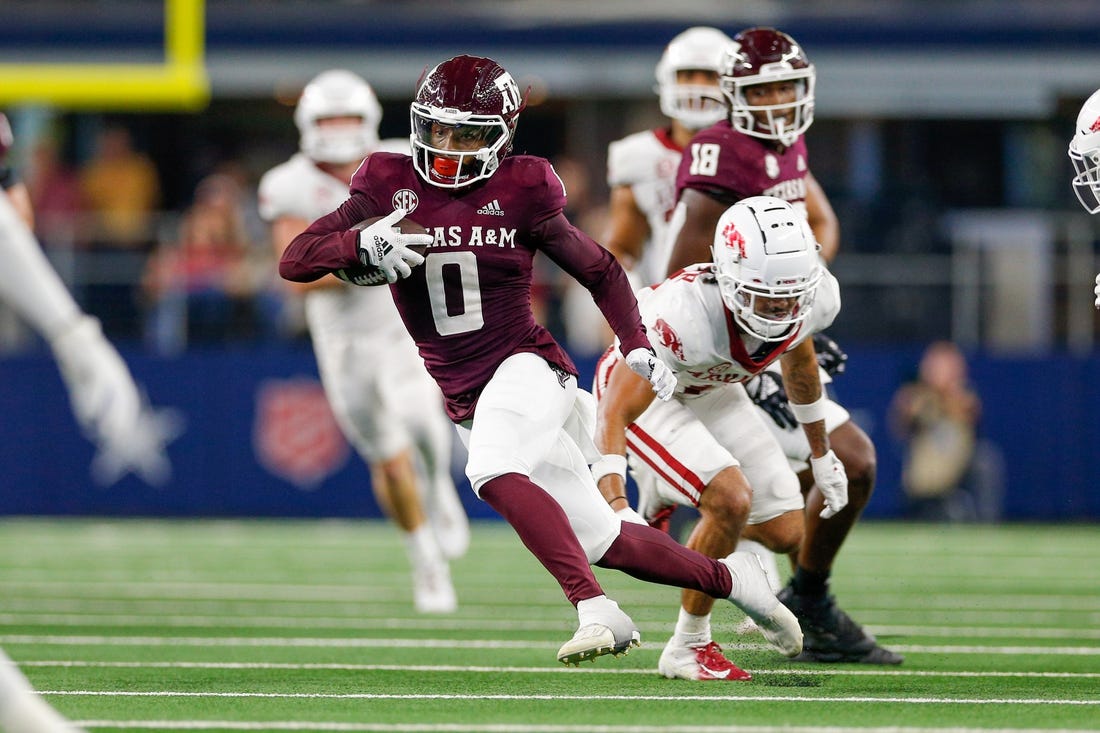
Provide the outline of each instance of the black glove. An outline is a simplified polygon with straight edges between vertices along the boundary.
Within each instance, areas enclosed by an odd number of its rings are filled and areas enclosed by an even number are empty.
[[[831,377],[844,373],[848,356],[835,341],[823,333],[818,333],[813,336],[813,341],[818,365]]]
[[[780,377],[772,372],[764,371],[745,383],[744,386],[750,397],[757,406],[764,410],[781,429],[795,429],[799,424],[788,406],[788,398]]]

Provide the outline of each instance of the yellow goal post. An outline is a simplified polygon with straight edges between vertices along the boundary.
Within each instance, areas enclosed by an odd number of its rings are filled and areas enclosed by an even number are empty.
[[[205,45],[205,0],[164,0],[164,63],[0,63],[0,106],[25,105],[45,105],[71,109],[197,110],[206,106],[210,96],[210,87],[204,63]]]

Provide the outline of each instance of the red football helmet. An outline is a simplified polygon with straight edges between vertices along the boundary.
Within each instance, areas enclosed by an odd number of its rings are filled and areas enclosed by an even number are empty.
[[[411,109],[411,145],[414,168],[427,183],[444,188],[460,188],[491,176],[511,149],[519,114],[527,102],[512,76],[496,62],[487,58],[463,55],[452,58],[427,71],[420,79]]]
[[[734,37],[734,43],[725,53],[719,68],[720,85],[730,104],[732,126],[749,136],[778,141],[785,145],[792,145],[813,123],[815,70],[800,46],[790,36],[774,28],[748,28]],[[762,105],[751,105],[744,92],[746,87],[775,82],[794,82],[796,86],[795,100],[789,103]]]

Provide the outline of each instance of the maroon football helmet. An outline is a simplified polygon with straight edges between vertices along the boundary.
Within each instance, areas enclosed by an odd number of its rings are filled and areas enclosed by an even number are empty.
[[[419,175],[429,184],[446,188],[460,188],[491,176],[511,149],[519,114],[527,102],[512,76],[496,62],[487,58],[463,55],[452,58],[427,71],[420,79],[411,109],[411,141],[413,164]]]
[[[757,27],[745,30],[735,36],[733,45],[728,48],[719,66],[719,84],[730,104],[731,122],[734,128],[750,136],[778,141],[785,145],[792,145],[813,123],[815,70],[800,46],[789,35],[772,28]],[[789,103],[761,105],[751,105],[744,92],[746,87],[773,82],[793,82],[796,88],[794,101]]]

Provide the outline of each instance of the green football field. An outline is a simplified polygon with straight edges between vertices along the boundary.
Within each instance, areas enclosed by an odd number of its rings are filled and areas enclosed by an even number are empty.
[[[301,521],[128,521],[0,520],[0,643],[50,703],[89,730],[567,732],[853,731],[1100,730],[1100,526],[938,526],[864,522],[852,536],[834,573],[834,587],[843,607],[907,659],[900,668],[795,664],[764,647],[760,636],[734,636],[741,614],[726,602],[715,607],[715,635],[730,657],[755,675],[751,682],[703,683],[664,680],[654,670],[676,617],[678,591],[597,570],[607,590],[640,624],[643,648],[573,669],[557,664],[555,650],[575,630],[575,613],[552,580],[500,521],[476,524],[470,553],[453,566],[461,607],[452,617],[417,616],[413,611],[404,548],[396,532],[383,522]]]

